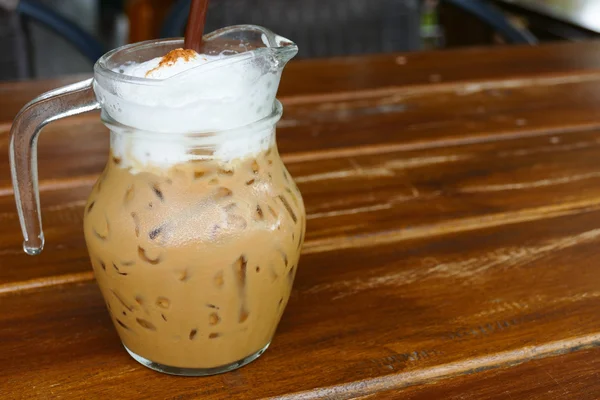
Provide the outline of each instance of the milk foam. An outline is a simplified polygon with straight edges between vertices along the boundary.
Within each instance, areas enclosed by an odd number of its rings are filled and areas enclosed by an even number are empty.
[[[115,121],[132,129],[111,134],[111,148],[114,154],[121,159],[124,165],[133,168],[133,172],[144,170],[146,166],[164,168],[193,159],[190,149],[203,143],[214,149],[214,158],[224,161],[251,156],[267,149],[272,145],[273,135],[272,126],[258,130],[243,127],[271,115],[281,73],[280,69],[272,68],[264,57],[256,57],[253,51],[234,56],[197,54],[187,59],[181,57],[166,65],[160,65],[163,56],[141,63],[127,63],[116,68],[113,72],[144,79],[130,82],[116,80],[114,87],[108,89],[95,83],[95,91],[104,111]],[[201,132],[215,133],[209,137],[191,140],[180,134]],[[218,133],[235,128],[235,135]]]
[[[179,57],[173,62],[163,66],[159,65],[164,57],[158,57],[142,63],[132,63],[123,65],[119,68],[114,70],[125,75],[142,78],[157,79],[165,79],[186,71],[209,62],[219,60],[224,58],[224,56],[205,55],[196,53],[189,60],[183,57]]]

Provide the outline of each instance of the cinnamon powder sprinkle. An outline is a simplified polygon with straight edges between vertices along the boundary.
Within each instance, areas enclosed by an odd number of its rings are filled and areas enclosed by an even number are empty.
[[[153,72],[163,67],[170,66],[174,65],[180,58],[187,62],[197,57],[197,53],[191,49],[187,49],[179,48],[171,51],[164,56],[162,58],[158,66],[148,71],[145,76],[147,77]]]

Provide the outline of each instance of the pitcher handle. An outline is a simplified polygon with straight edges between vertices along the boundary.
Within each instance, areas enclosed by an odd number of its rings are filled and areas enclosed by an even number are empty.
[[[14,119],[10,132],[9,154],[12,180],[17,209],[24,239],[23,248],[26,254],[35,255],[41,253],[44,245],[44,238],[42,227],[38,186],[37,151],[37,142],[39,134],[44,126],[52,121],[98,109],[100,105],[95,97],[92,86],[93,78],[47,92],[34,99],[23,107]]]

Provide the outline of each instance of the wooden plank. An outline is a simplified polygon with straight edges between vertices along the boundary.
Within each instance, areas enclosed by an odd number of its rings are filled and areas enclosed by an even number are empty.
[[[0,128],[11,122],[14,117],[24,105],[39,95],[50,90],[89,78],[89,75],[76,75],[72,76],[46,80],[28,81],[4,82],[0,83]]]
[[[600,41],[586,41],[579,43],[546,44],[534,47],[526,46],[509,46],[501,48],[474,48],[449,51],[439,51],[337,58],[318,60],[291,61],[285,70],[279,93],[280,97],[299,96],[310,96],[335,92],[347,93],[386,87],[393,87],[444,82],[463,82],[497,80],[519,77],[530,77],[544,75],[558,76],[578,72],[596,72],[600,66]],[[26,82],[0,83],[0,123],[9,123],[23,105],[45,91],[84,79],[91,75],[83,75],[52,80]]]
[[[326,252],[343,248],[356,248],[444,234],[472,231],[483,228],[569,215],[600,209],[600,168],[597,162],[600,151],[600,131],[591,131],[549,137],[541,136],[496,142],[387,153],[317,161],[310,163],[290,161],[287,166],[301,188],[306,203],[308,227],[304,254]],[[22,254],[18,220],[13,210],[13,199],[9,196],[0,197],[0,248],[1,260],[0,277],[1,291],[8,292],[41,285],[92,279],[81,229],[84,203],[91,189],[91,181],[76,187],[43,191],[41,197],[47,244],[41,256],[31,257]]]
[[[600,277],[593,261],[598,249],[600,210],[574,215],[450,235],[404,241],[365,249],[359,248],[303,255],[292,297],[272,347],[260,360],[234,373],[201,379],[180,379],[151,372],[130,359],[120,346],[95,283],[89,282],[64,289],[55,287],[2,297],[4,312],[0,317],[0,361],[4,366],[0,373],[5,392],[31,397],[43,395],[102,397],[118,391],[120,398],[134,398],[143,392],[147,398],[182,397],[222,398],[229,397],[254,399],[280,395],[284,398],[349,398],[423,383],[533,359],[540,359],[600,344],[600,321],[596,318],[600,300],[597,283]]]
[[[286,68],[280,89],[280,96],[297,96],[336,92],[352,92],[385,87],[420,85],[431,83],[454,83],[478,81],[503,80],[518,77],[558,76],[597,71],[600,66],[600,57],[598,53],[600,41],[587,41],[576,43],[561,43],[543,44],[536,46],[511,46],[456,49],[449,51],[434,51],[335,58],[316,60],[292,61]]]
[[[600,380],[598,374],[600,367],[600,350],[596,348],[541,360],[535,360],[510,368],[490,371],[445,381],[441,381],[420,387],[416,387],[403,391],[389,392],[385,394],[378,394],[377,399],[394,399],[417,400],[435,399],[456,400],[487,399],[491,400],[510,399],[535,400],[571,399],[586,400],[594,400],[598,398]]]
[[[278,144],[286,162],[345,157],[364,154],[377,154],[400,150],[438,147],[464,143],[502,140],[507,138],[566,133],[576,130],[600,128],[600,119],[597,112],[596,93],[600,92],[600,75],[592,77],[577,76],[567,79],[503,83],[499,86],[471,85],[418,90],[400,89],[387,93],[368,94],[364,97],[317,102],[309,99],[290,98],[278,131]],[[39,147],[39,162],[42,190],[61,184],[76,186],[83,178],[85,185],[104,168],[108,152],[108,131],[94,114],[58,122],[47,127],[41,136]],[[0,163],[8,163],[8,135],[0,133]],[[10,177],[7,171],[0,175],[0,194],[11,193]],[[61,180],[75,176],[79,179],[71,182]]]

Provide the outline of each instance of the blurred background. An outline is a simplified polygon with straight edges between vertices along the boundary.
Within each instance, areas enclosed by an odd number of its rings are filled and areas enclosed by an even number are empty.
[[[468,46],[533,45],[548,41],[572,41],[592,39],[600,35],[600,0],[210,0],[206,32],[225,26],[244,23],[263,25],[283,36],[293,39],[300,47],[299,59],[375,53],[417,51]],[[128,43],[162,37],[183,36],[190,0],[0,0],[0,80],[47,78],[80,73],[91,73],[94,61],[106,51]]]

